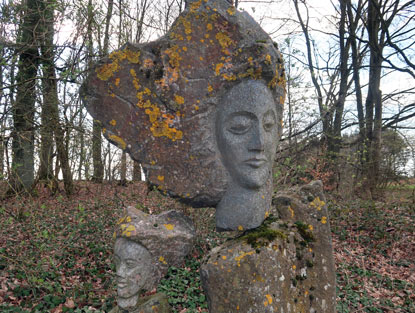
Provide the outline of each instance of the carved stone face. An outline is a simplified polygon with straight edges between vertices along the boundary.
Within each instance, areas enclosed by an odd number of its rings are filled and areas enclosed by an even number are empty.
[[[114,249],[114,255],[116,268],[117,290],[118,297],[126,299],[137,295],[141,289],[145,286],[149,277],[153,270],[152,265],[151,256],[147,249],[135,242],[122,238],[117,238]]]
[[[222,160],[233,181],[242,187],[250,189],[258,189],[265,185],[270,176],[276,148],[277,140],[277,116],[274,99],[272,93],[263,82],[257,81],[247,81],[241,83],[230,90],[224,97],[219,109],[216,124],[216,135],[219,149],[221,153]]]

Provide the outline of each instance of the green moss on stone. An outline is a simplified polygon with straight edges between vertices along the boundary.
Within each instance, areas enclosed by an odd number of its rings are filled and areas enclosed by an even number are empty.
[[[278,220],[277,218],[271,214],[263,223],[262,225],[255,229],[244,232],[246,233],[239,238],[246,241],[253,248],[257,250],[262,247],[266,246],[277,238],[287,239],[287,235],[283,232],[279,230],[271,229],[271,224]]]

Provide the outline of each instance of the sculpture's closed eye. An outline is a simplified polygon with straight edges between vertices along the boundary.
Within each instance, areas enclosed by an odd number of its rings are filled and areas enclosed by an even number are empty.
[[[231,116],[228,120],[228,125],[227,130],[232,133],[237,135],[241,135],[244,134],[249,131],[252,126],[253,121],[252,117],[245,113],[239,113]]]
[[[268,111],[268,112],[264,114],[263,121],[263,126],[266,131],[271,131],[275,125],[276,123],[275,115],[273,111]]]

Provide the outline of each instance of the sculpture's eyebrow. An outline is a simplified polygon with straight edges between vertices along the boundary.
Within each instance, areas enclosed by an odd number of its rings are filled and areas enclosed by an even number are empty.
[[[254,113],[247,111],[236,111],[238,112],[233,112],[226,117],[226,121],[228,121],[233,118],[236,117],[240,116],[244,116],[255,120],[256,116]]]

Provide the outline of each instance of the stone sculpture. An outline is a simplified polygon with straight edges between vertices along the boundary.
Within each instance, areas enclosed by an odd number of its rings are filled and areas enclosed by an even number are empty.
[[[248,229],[258,227],[264,219],[271,202],[271,170],[274,152],[281,130],[282,108],[285,92],[285,80],[282,56],[271,39],[247,13],[239,12],[225,0],[189,0],[186,7],[165,36],[151,43],[139,45],[128,44],[99,63],[91,72],[82,89],[83,98],[91,115],[102,123],[104,135],[142,164],[149,182],[167,194],[176,197],[195,206],[218,206],[217,227],[221,230]],[[239,134],[223,125],[231,121],[224,116],[231,113],[231,107],[242,114],[232,122],[252,125],[247,133]],[[229,143],[248,142],[250,136],[259,136],[253,144],[260,146],[242,151],[233,150]],[[232,159],[235,154],[244,157],[236,167]],[[246,178],[251,177],[257,181],[248,182]],[[266,108],[267,112],[260,112],[260,108]]]
[[[124,217],[119,220],[115,234],[116,240],[114,250],[114,259],[116,267],[117,295],[118,306],[112,313],[118,312],[118,308],[132,312],[147,312],[145,308],[150,305],[154,308],[156,301],[159,312],[169,312],[167,298],[161,294],[157,294],[150,297],[141,298],[140,295],[155,288],[161,279],[167,272],[169,266],[180,266],[186,256],[192,248],[195,235],[195,230],[190,220],[182,214],[175,211],[169,211],[156,215],[149,215],[129,206],[125,211]]]
[[[166,194],[195,206],[216,206],[216,229],[247,231],[244,236],[230,240],[224,245],[212,251],[201,270],[204,288],[211,313],[318,312],[334,312],[334,272],[331,244],[326,212],[320,191],[313,191],[305,200],[296,196],[279,197],[274,212],[281,220],[263,220],[271,215],[272,187],[272,166],[282,126],[282,113],[285,94],[285,76],[282,56],[271,39],[247,13],[238,11],[227,0],[186,0],[186,10],[181,13],[165,36],[151,43],[137,45],[127,44],[101,61],[91,71],[82,89],[83,98],[90,114],[102,123],[104,136],[142,164],[149,182]],[[117,240],[116,255],[147,260],[141,267],[131,270],[137,280],[130,281],[134,288],[128,288],[126,279],[120,271],[119,304],[129,306],[135,292],[141,288],[152,288],[166,272],[168,267],[184,257],[191,244],[192,232],[186,221],[172,213],[155,217],[139,212],[130,213],[121,221],[116,236],[137,242],[139,245]],[[289,204],[280,204],[283,198]]]

